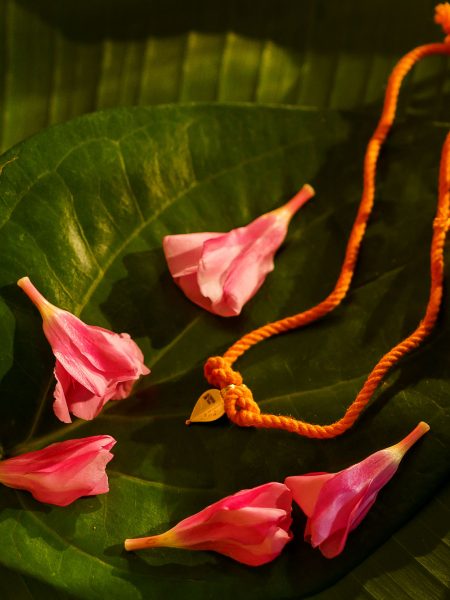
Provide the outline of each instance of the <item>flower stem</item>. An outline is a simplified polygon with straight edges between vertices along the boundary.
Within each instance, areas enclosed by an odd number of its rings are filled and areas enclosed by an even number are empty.
[[[404,456],[409,449],[426,433],[430,430],[430,426],[426,423],[422,421],[417,425],[415,429],[408,434],[405,438],[392,447],[392,449],[400,453],[401,456]]]
[[[48,317],[56,311],[56,307],[49,302],[44,297],[37,289],[32,283],[28,277],[23,277],[17,281],[17,285],[21,288],[38,309],[42,317],[44,318]]]
[[[158,535],[140,538],[126,539],[124,543],[125,550],[130,551],[139,550],[149,548],[162,547],[166,547],[175,546],[173,534],[171,536],[169,531]]]
[[[311,185],[305,184],[297,194],[281,208],[286,211],[287,211],[291,217],[309,200],[315,195],[315,191]]]

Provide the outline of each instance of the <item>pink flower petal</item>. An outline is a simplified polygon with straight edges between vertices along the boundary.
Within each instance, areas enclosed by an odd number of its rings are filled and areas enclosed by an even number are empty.
[[[128,396],[135,381],[142,375],[147,375],[151,371],[143,364],[143,353],[127,333],[117,334],[101,327],[89,326],[73,315],[50,304],[25,277],[19,280],[18,284],[36,305],[42,314],[44,332],[56,357],[55,374],[57,381],[54,394],[54,411],[57,417],[64,422],[71,422],[70,413],[78,417],[89,420],[98,415],[104,405],[111,399],[118,400]]]
[[[175,280],[179,286],[188,298],[206,310],[211,311],[211,302],[209,298],[205,298],[201,293],[198,283],[197,276],[196,272]]]
[[[314,547],[319,547],[323,555],[329,558],[335,557],[343,550],[349,533],[360,524],[376,500],[379,491],[393,477],[405,453],[430,427],[422,422],[403,440],[392,447],[376,452],[360,462],[337,473],[327,474],[322,473],[288,477],[285,482],[292,492],[295,500],[308,517],[305,532],[305,538]]]
[[[233,230],[228,234],[204,243],[202,257],[199,263],[197,278],[202,295],[210,299],[213,311],[223,316],[236,315],[240,313],[244,304],[258,291],[266,276],[274,267],[273,256],[285,238],[287,231],[287,221],[274,214],[269,214],[261,217],[246,227]]]
[[[355,514],[355,509],[364,497],[370,497],[388,482],[396,472],[399,463],[388,450],[382,450],[370,456],[361,462],[335,474],[325,483],[317,500],[312,518],[312,542],[315,546],[319,545],[336,529],[347,528],[347,521],[349,530],[353,529],[352,525]]]
[[[285,545],[293,537],[290,531],[292,496],[288,488],[280,483],[273,482],[248,490],[244,490],[210,505],[198,513],[185,519],[166,533],[155,536],[133,540],[126,540],[125,549],[132,550],[149,547],[169,546],[197,550],[212,550],[226,555],[242,563],[255,566],[269,562],[279,555]]]
[[[277,526],[273,526],[267,533],[264,539],[254,545],[248,541],[245,546],[241,543],[223,539],[212,542],[205,542],[194,547],[190,547],[191,550],[216,551],[237,561],[250,566],[259,566],[270,562],[279,556],[285,546],[292,538],[292,534]]]
[[[322,473],[313,473],[306,475],[289,477],[285,479],[285,484],[292,490],[293,498],[307,516],[311,516],[314,511],[317,500],[322,488],[327,481],[334,476],[334,474]]]
[[[116,442],[110,435],[99,435],[81,439],[69,440],[51,445],[41,450],[27,453],[0,462],[0,482],[9,487],[26,490],[30,492],[39,501],[60,506],[66,506],[82,496],[97,495],[108,491],[108,481],[105,470],[107,463],[114,457],[109,451]]]
[[[173,277],[182,277],[197,272],[198,264],[202,254],[203,245],[207,240],[211,240],[222,236],[222,233],[208,232],[201,232],[203,233],[185,234],[166,236],[163,241],[163,247],[170,271]]]
[[[164,250],[169,269],[175,281],[190,300],[209,311],[222,316],[237,316],[247,301],[254,296],[263,283],[266,276],[274,268],[273,257],[286,236],[289,221],[297,210],[315,194],[311,186],[305,185],[296,196],[283,207],[261,216],[247,226],[234,229],[227,233],[200,233],[166,236],[163,241]]]
[[[319,544],[319,548],[322,554],[327,558],[333,558],[339,555],[344,548],[349,533],[358,526],[375,502],[378,494],[367,497],[362,492],[359,501],[356,502],[352,511],[349,519],[343,519],[341,528],[336,524],[332,534],[326,538]],[[310,532],[309,539],[305,538],[308,541],[315,547]]]
[[[67,373],[61,363],[57,362],[54,372],[57,382],[54,393],[54,402],[53,407],[55,415],[62,421],[68,423],[72,421],[70,417],[69,410],[74,416],[88,420],[94,419],[101,411],[110,398],[110,393],[105,390],[104,396],[97,396],[83,386]]]

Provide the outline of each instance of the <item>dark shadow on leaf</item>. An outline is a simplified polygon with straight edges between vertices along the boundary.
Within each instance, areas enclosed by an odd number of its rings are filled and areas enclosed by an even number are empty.
[[[337,50],[357,53],[380,52],[388,54],[404,51],[416,45],[436,38],[436,30],[431,21],[433,6],[428,0],[422,0],[416,8],[422,17],[408,23],[409,27],[405,29],[402,10],[394,11],[389,0],[379,0],[376,5],[326,3],[321,0],[314,2],[299,2],[295,0],[281,0],[275,9],[272,0],[260,0],[256,13],[252,0],[231,0],[224,4],[218,1],[198,0],[186,0],[181,11],[178,0],[154,0],[150,3],[139,0],[129,0],[126,6],[119,0],[99,0],[92,2],[90,6],[81,5],[74,0],[66,0],[63,6],[50,0],[38,0],[31,5],[24,0],[19,0],[26,10],[35,12],[71,39],[93,42],[99,39],[141,40],[150,35],[165,37],[177,35],[193,30],[210,33],[218,33],[229,30],[257,39],[269,39],[303,52],[307,41],[319,53],[333,52]],[[367,35],[368,24],[374,30],[387,22],[393,30],[402,29],[402,36]],[[346,18],[360,26],[346,30],[347,36],[341,36],[337,27],[330,36],[330,24]],[[308,32],[312,19],[318,31],[312,37]],[[286,25],[290,22],[296,22],[296,29],[286,31]],[[421,38],[416,37],[419,30]]]
[[[43,600],[50,597],[53,600],[80,600],[78,595],[47,584],[44,579],[40,580],[37,576],[33,577],[25,574],[18,570],[10,569],[0,566],[0,593],[1,597],[6,599],[17,598],[20,590],[25,589],[28,596],[36,600]]]
[[[161,348],[165,346],[198,315],[200,310],[187,300],[174,283],[166,265],[162,249],[158,248],[153,250],[129,254],[123,258],[123,262],[127,272],[127,277],[114,283],[109,298],[100,306],[111,325],[111,329],[118,331],[126,331],[133,337],[150,337],[154,348]]]
[[[236,338],[248,329],[251,307],[245,307],[243,314],[238,317],[226,318],[217,317],[192,303],[175,284],[170,274],[161,247],[148,251],[128,254],[122,259],[128,275],[114,283],[110,294],[105,302],[101,304],[101,308],[111,325],[111,329],[118,331],[125,331],[134,337],[149,337],[154,349],[163,349],[172,342],[195,321],[200,319],[211,324],[211,330],[220,330],[229,332],[231,336],[234,330]],[[151,377],[145,385],[152,385]],[[153,357],[149,357],[150,364]]]
[[[46,391],[49,378],[52,374],[54,360],[49,346],[42,331],[42,321],[38,312],[25,295],[16,285],[9,285],[0,288],[0,296],[7,305],[14,316],[16,325],[14,335],[13,364],[9,371],[0,382],[0,437],[7,453],[9,448],[16,443],[23,440],[30,427],[36,408],[42,396]],[[55,419],[51,407],[50,399],[44,412]],[[31,386],[35,392],[30,394]]]
[[[261,598],[266,598],[265,592],[276,568],[276,563],[254,568],[237,563],[231,559],[212,552],[194,552],[172,549],[156,549],[152,551],[144,551],[127,556],[127,568],[130,573],[129,580],[141,593],[145,595],[150,580],[157,578],[169,582],[175,587],[182,582],[187,594],[192,597],[213,597],[218,600],[230,598],[231,584],[233,580],[241,581],[245,580],[247,585],[251,586],[253,592]],[[210,583],[225,575],[226,579],[219,589]],[[239,591],[236,597],[244,597]]]

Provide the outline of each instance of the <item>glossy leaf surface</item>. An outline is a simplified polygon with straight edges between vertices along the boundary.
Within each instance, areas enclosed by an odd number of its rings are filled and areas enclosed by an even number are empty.
[[[220,101],[293,104],[335,109],[355,109],[371,114],[378,111],[387,77],[395,61],[414,46],[442,39],[442,31],[432,23],[435,0],[377,0],[371,3],[350,0],[259,0],[256,8],[254,0],[83,0],[0,0],[0,113],[1,117],[0,146],[4,149],[53,123],[61,122],[80,114],[108,107],[196,101]],[[446,112],[450,97],[447,59],[436,58],[422,63],[408,81],[400,111],[439,120],[448,119]]]
[[[27,589],[37,597],[48,588],[80,598],[150,598],[173,597],[300,598],[319,593],[332,594],[335,581],[347,575],[340,585],[355,586],[349,574],[362,559],[369,556],[435,495],[449,474],[448,302],[430,342],[396,368],[355,428],[341,439],[312,442],[284,432],[241,429],[222,419],[214,424],[184,426],[194,403],[207,386],[202,377],[203,360],[222,351],[242,333],[262,323],[302,310],[320,301],[333,287],[359,200],[363,150],[374,125],[367,118],[344,112],[209,105],[203,106],[123,109],[99,113],[50,129],[16,147],[2,157],[0,183],[0,312],[1,438],[6,454],[32,449],[60,439],[106,433],[119,440],[109,469],[111,490],[107,496],[81,500],[65,509],[38,504],[26,493],[0,488],[0,563],[10,571],[4,585]],[[321,323],[258,345],[237,363],[262,408],[324,424],[341,416],[378,358],[412,329],[422,317],[428,290],[428,256],[434,212],[440,147],[448,126],[412,119],[399,123],[382,156],[376,205],[348,301]],[[350,536],[346,552],[331,562],[302,542],[303,518],[296,514],[295,539],[276,562],[254,570],[215,554],[164,550],[125,555],[122,539],[156,533],[215,500],[238,490],[306,471],[336,471],[403,437],[420,419],[430,423],[432,431],[413,449],[362,525]],[[160,244],[166,233],[231,229],[285,202],[306,181],[314,186],[318,195],[295,217],[273,272],[239,318],[222,320],[189,303],[169,277]],[[39,316],[14,282],[26,273],[52,301],[80,315],[87,322],[131,333],[141,345],[152,372],[135,397],[112,405],[93,422],[61,427],[51,412],[52,358],[42,333]],[[436,509],[430,517],[437,545],[444,520]],[[447,584],[443,574],[436,588],[440,594]],[[362,598],[371,594],[361,585]]]

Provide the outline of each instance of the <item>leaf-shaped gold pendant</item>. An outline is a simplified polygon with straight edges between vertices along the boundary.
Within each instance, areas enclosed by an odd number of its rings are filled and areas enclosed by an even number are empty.
[[[204,392],[199,398],[195,405],[190,417],[186,422],[188,426],[191,422],[208,422],[216,420],[225,414],[224,402],[221,393],[218,389],[211,389]]]

